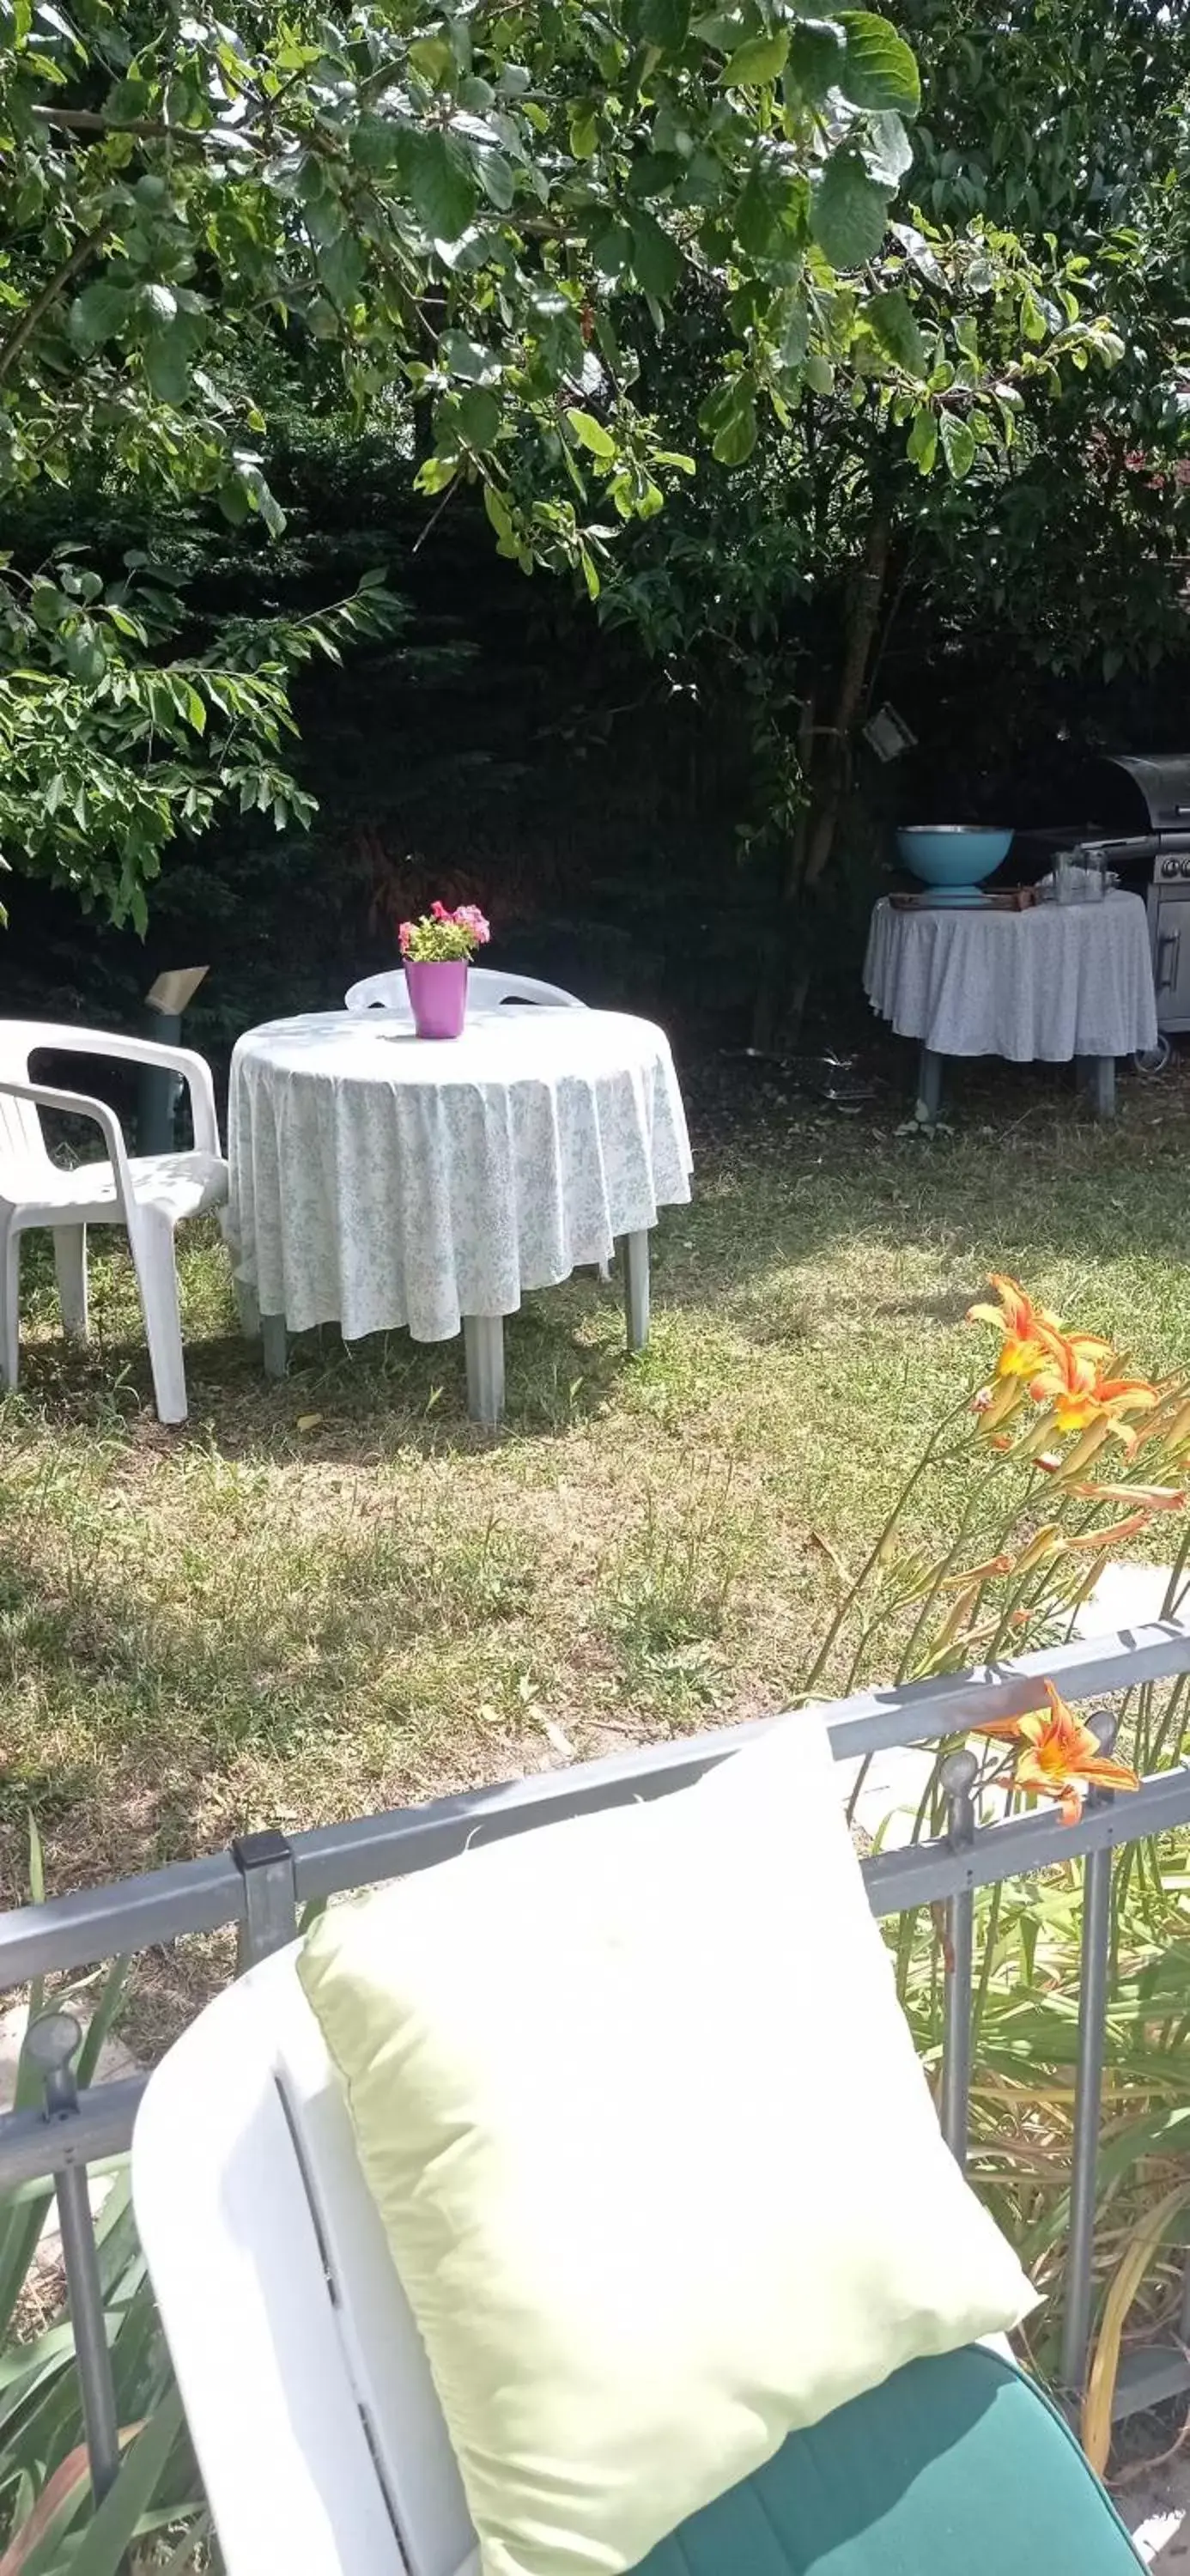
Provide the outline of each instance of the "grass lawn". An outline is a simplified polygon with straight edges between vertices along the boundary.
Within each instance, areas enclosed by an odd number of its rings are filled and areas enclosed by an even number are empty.
[[[147,1377],[126,1256],[93,1237],[95,1340],[89,1355],[63,1352],[45,1263],[27,1252],[25,1381],[0,1407],[0,1895],[24,1894],[27,1808],[39,1818],[51,1887],[193,1854],[264,1822],[292,1828],[778,1706],[796,1693],[834,1600],[936,1417],[979,1363],[961,1316],[991,1266],[1011,1268],[1064,1314],[1110,1333],[1146,1369],[1190,1364],[1190,1070],[1126,1084],[1113,1129],[1082,1121],[1062,1075],[992,1067],[964,1084],[952,1138],[898,1137],[899,1092],[855,1122],[708,1080],[693,1091],[697,1202],[666,1215],[655,1243],[655,1323],[649,1352],[626,1361],[617,1291],[587,1276],[533,1298],[508,1330],[508,1424],[494,1439],[465,1420],[461,1344],[417,1346],[401,1335],[347,1352],[330,1331],[297,1344],[288,1383],[270,1387],[236,1334],[224,1256],[213,1234],[189,1237],[182,1272],[192,1416],[184,1433],[162,1432],[146,1405]]]

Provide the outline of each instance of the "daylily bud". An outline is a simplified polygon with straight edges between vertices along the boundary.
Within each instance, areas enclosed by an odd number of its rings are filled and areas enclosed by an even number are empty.
[[[1111,1436],[1112,1426],[1108,1420],[1100,1419],[1092,1424],[1075,1443],[1074,1447],[1063,1459],[1057,1471],[1057,1481],[1064,1483],[1072,1476],[1080,1473],[1093,1459]]]
[[[1018,1576],[1051,1559],[1064,1553],[1068,1544],[1057,1525],[1050,1524],[1038,1531],[1015,1562],[1013,1572]]]

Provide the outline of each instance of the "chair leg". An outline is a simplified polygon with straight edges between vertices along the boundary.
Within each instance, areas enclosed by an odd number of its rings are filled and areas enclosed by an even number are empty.
[[[503,1319],[499,1316],[464,1316],[463,1324],[467,1380],[468,1412],[472,1419],[493,1428],[501,1421],[504,1408],[504,1346]]]
[[[648,1343],[650,1316],[650,1248],[648,1230],[629,1233],[624,1239],[625,1304],[628,1351],[642,1351]]]
[[[163,1425],[185,1422],[188,1410],[182,1345],[174,1233],[171,1223],[160,1211],[141,1207],[132,1246],[152,1371],[156,1410]]]
[[[20,1231],[10,1224],[0,1235],[0,1384],[11,1390],[17,1386],[19,1373],[19,1333]]]
[[[57,1227],[53,1229],[54,1258],[64,1333],[72,1340],[86,1342],[89,1334],[87,1262],[87,1233],[84,1225]]]

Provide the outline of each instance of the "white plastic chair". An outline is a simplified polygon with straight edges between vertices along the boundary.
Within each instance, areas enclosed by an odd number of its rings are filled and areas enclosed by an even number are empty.
[[[132,2150],[136,2215],[228,2576],[474,2576],[476,2541],[426,2359],[360,2169],[343,2097],[295,1974],[296,1944],[264,1962],[207,2006],[156,2069],[140,2109]]]
[[[533,1004],[582,1009],[588,1006],[567,990],[528,976],[472,966],[469,979],[469,994],[478,1006],[490,1008],[507,1003]],[[403,968],[370,976],[352,985],[345,996],[345,1006],[352,1014],[380,1008],[412,1017]]]
[[[86,1340],[88,1328],[86,1229],[89,1224],[121,1224],[127,1229],[145,1325],[157,1413],[163,1423],[181,1423],[188,1413],[173,1240],[178,1222],[221,1204],[227,1197],[228,1175],[220,1144],[212,1080],[206,1061],[194,1051],[129,1036],[32,1021],[0,1020],[0,1380],[15,1388],[19,1369],[19,1278],[21,1235],[32,1227],[51,1228],[64,1329],[73,1338]],[[195,1141],[192,1151],[129,1158],[118,1120],[107,1104],[89,1095],[29,1082],[29,1060],[38,1051],[105,1057],[177,1070],[188,1084]],[[91,1121],[101,1132],[109,1158],[64,1170],[50,1160],[38,1112],[46,1108]]]

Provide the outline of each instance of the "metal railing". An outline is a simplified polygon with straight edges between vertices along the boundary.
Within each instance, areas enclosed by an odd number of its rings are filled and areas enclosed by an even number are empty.
[[[0,1992],[191,1935],[236,1927],[240,1971],[293,1939],[306,1904],[433,1865],[473,1844],[685,1786],[777,1721],[772,1719],[292,1836],[260,1832],[233,1844],[229,1852],[0,1914]],[[1149,1776],[1121,1802],[1093,1790],[1077,1826],[1046,1810],[977,1826],[973,1808],[974,1756],[955,1750],[940,1767],[947,1828],[940,1838],[874,1854],[862,1863],[872,1908],[880,1918],[925,1905],[944,1905],[946,1978],[940,2093],[942,2130],[960,2163],[966,2159],[972,2067],[974,1891],[1082,1857],[1085,1872],[1070,2211],[1063,2291],[1062,2380],[1072,2394],[1083,2386],[1090,2338],[1095,2200],[1108,1993],[1113,1851],[1190,1824],[1190,1764]],[[97,2083],[79,2093],[63,2056],[61,2024],[47,2016],[31,2038],[45,2081],[46,2109],[0,2115],[0,2195],[37,2178],[54,2177],[93,2479],[97,2495],[110,2483],[115,2459],[111,2369],[98,2298],[87,2168],[127,2150],[146,2078]],[[1026,1656],[981,1672],[868,1692],[819,1708],[837,1761],[935,1742],[1036,1706],[1043,1677],[1082,1704],[1190,1671],[1190,1629],[1172,1621]],[[1190,2386],[1185,2345],[1180,2341],[1135,2352],[1121,2367],[1116,2414],[1138,2412]],[[1091,1721],[1106,1745],[1116,1728],[1110,1707]]]

